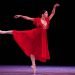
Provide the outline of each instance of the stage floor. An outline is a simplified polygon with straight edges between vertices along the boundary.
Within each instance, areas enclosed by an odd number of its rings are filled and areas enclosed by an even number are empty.
[[[75,67],[61,67],[55,66],[57,67],[52,66],[54,67],[50,66],[37,66],[37,73],[35,75],[71,75],[75,75]],[[0,75],[34,75],[33,73],[32,72],[32,68],[31,70],[30,66],[0,66]]]

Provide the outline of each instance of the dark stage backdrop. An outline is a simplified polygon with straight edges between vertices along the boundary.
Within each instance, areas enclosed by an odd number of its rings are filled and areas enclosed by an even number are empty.
[[[40,10],[45,9],[49,11],[49,15],[51,11],[53,7],[53,6],[56,2],[60,3],[61,6],[58,9],[57,7],[56,13],[52,20],[51,21],[50,26],[47,32],[48,36],[49,52],[50,50],[51,57],[50,61],[45,62],[47,63],[42,63],[38,61],[36,62],[38,66],[39,65],[56,65],[63,66],[61,65],[65,66],[70,65],[75,65],[73,60],[71,59],[70,58],[70,51],[65,48],[65,37],[64,32],[65,34],[64,28],[65,24],[64,17],[65,19],[64,14],[64,0],[8,0],[10,1],[6,0],[0,0],[0,29],[3,30],[10,30],[14,29],[19,30],[26,30],[34,28],[33,24],[32,23],[32,22],[21,19],[14,19],[13,16],[17,14],[19,14],[26,15],[31,17],[35,17],[39,16],[39,14]],[[30,58],[29,58],[25,55],[17,44],[13,39],[13,36],[11,35],[0,35],[0,65],[31,65],[31,63]]]

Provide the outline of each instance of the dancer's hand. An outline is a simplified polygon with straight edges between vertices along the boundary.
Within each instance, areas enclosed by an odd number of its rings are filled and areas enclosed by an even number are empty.
[[[59,7],[61,5],[57,3],[53,6],[55,7]]]
[[[15,15],[14,18],[19,18],[23,15]]]

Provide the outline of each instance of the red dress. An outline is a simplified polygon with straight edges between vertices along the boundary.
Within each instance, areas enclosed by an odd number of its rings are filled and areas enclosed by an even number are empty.
[[[34,55],[36,60],[38,60],[42,62],[47,62],[45,61],[50,59],[50,56],[48,48],[47,32],[47,30],[49,26],[49,19],[47,18],[46,17],[47,25],[45,30],[44,27],[42,23],[41,24],[41,19],[39,18],[35,18],[33,24],[37,25],[35,26],[37,27],[31,30],[18,31],[16,30],[13,31],[13,35],[14,39],[16,42],[20,47],[25,54],[30,57],[31,53],[32,54]]]

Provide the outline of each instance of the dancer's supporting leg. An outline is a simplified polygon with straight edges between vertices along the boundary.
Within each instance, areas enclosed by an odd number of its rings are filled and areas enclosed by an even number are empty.
[[[36,66],[35,61],[35,57],[32,53],[30,56],[32,64],[31,67],[33,69],[33,73],[36,73]]]

